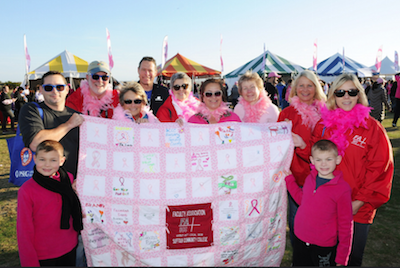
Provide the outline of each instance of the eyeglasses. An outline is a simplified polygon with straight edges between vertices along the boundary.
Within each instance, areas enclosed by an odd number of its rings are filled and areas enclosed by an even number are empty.
[[[123,101],[125,102],[123,103],[128,104],[132,104],[132,102],[135,104],[141,104],[142,102],[142,100],[140,99],[130,100],[132,99],[128,99]]]
[[[189,85],[187,84],[183,84],[181,85],[175,85],[173,86],[174,90],[178,91],[181,87],[185,90],[186,89],[187,89]]]
[[[51,92],[55,87],[58,91],[62,91],[64,90],[66,85],[64,84],[54,85],[48,84],[44,84],[46,85],[42,85],[43,89],[47,92]]]
[[[349,90],[337,90],[334,92],[335,96],[340,98],[344,96],[346,92],[347,92],[349,96],[354,97],[358,95],[359,91],[358,89],[351,89]]]
[[[101,77],[102,80],[104,81],[108,81],[109,77],[108,75],[102,75],[92,74],[91,77],[92,75],[92,79],[97,81]]]
[[[218,92],[205,92],[204,95],[206,97],[212,97],[213,95],[217,97],[221,96],[222,94],[222,92],[220,91],[216,91]]]

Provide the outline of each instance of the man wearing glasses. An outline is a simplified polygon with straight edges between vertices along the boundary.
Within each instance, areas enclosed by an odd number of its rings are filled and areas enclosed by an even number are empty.
[[[97,117],[112,118],[113,114],[113,109],[119,104],[118,92],[111,87],[113,86],[109,83],[110,79],[110,72],[108,64],[102,61],[92,61],[88,67],[88,72],[86,76],[86,80],[81,81],[80,87],[67,98],[66,105],[67,106],[83,114]]]
[[[146,93],[150,107],[150,108],[155,116],[158,110],[164,102],[165,102],[169,95],[167,88],[163,86],[158,84],[154,84],[154,80],[156,75],[157,75],[156,62],[154,58],[146,56],[147,57],[143,57],[139,64],[138,71],[140,81],[139,79],[138,83],[142,86]]]

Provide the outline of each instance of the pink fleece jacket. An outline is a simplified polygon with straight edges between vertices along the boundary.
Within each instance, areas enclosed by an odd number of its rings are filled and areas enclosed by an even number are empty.
[[[296,214],[294,224],[294,232],[297,237],[304,242],[324,247],[331,247],[336,245],[339,240],[335,262],[343,265],[347,265],[351,247],[353,228],[351,189],[347,182],[343,178],[343,173],[337,170],[333,172],[334,178],[316,189],[316,177],[318,173],[314,168],[306,179],[302,189],[298,186],[293,175],[286,176],[286,182],[287,188],[299,207]]]
[[[72,216],[70,219],[70,227],[68,230],[60,229],[61,212],[62,204],[62,198],[60,194],[53,192],[42,187],[31,178],[22,185],[18,192],[17,225],[17,237],[21,266],[39,267],[39,260],[51,259],[59,257],[71,251],[78,244],[78,234],[73,227]],[[72,184],[73,178],[72,174],[68,173]]]

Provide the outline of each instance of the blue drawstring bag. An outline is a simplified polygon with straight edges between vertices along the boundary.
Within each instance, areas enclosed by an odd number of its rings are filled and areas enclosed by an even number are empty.
[[[35,164],[33,157],[34,153],[29,148],[25,147],[22,137],[20,134],[20,129],[19,125],[18,125],[15,137],[7,139],[7,143],[8,147],[11,164],[10,171],[9,182],[17,186],[21,186],[24,182],[31,178],[33,174],[33,168]],[[32,102],[37,106],[40,115],[43,121],[43,110],[36,102]]]

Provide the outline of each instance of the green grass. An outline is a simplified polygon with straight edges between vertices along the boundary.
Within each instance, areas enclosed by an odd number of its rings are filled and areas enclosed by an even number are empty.
[[[379,208],[374,222],[371,227],[364,255],[363,266],[368,267],[400,267],[400,232],[399,228],[400,218],[400,165],[395,161],[395,173],[393,181],[392,192],[390,201],[386,204]],[[10,163],[6,140],[14,135],[2,135],[0,138],[0,234],[0,267],[20,266],[16,236],[16,208],[18,187],[8,183]],[[391,121],[393,114],[389,113],[383,123],[383,125],[386,129],[392,144],[395,160],[400,159],[400,127],[395,128],[391,127]],[[287,234],[286,243],[286,248],[281,267],[287,267],[291,266],[291,260],[292,250],[289,238]]]

